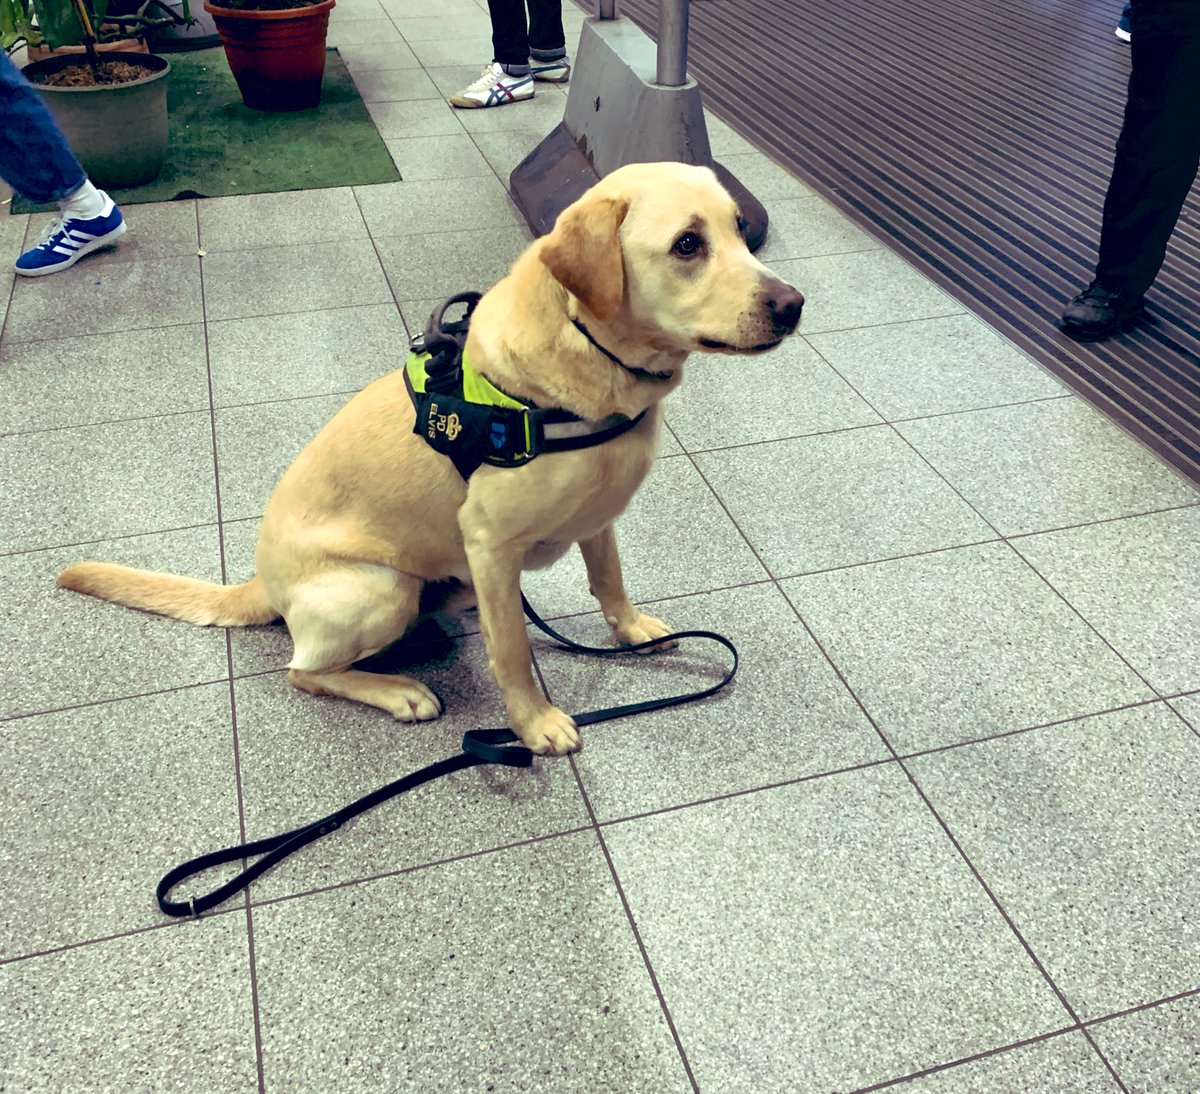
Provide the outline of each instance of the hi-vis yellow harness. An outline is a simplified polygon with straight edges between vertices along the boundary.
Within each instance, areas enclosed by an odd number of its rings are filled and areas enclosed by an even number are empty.
[[[481,294],[466,293],[450,298],[433,313],[426,331],[412,340],[405,368],[405,381],[416,411],[415,433],[423,437],[431,447],[450,458],[465,481],[483,463],[501,467],[519,467],[541,454],[589,447],[613,439],[639,424],[645,412],[632,419],[620,414],[599,420],[587,420],[560,408],[541,408],[517,399],[498,388],[471,367],[464,350],[470,316]],[[458,304],[467,305],[463,320],[446,322],[445,311]]]

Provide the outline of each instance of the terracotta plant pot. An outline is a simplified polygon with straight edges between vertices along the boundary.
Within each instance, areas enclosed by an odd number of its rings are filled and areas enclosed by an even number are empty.
[[[90,179],[98,186],[112,188],[135,186],[149,181],[160,173],[166,155],[168,140],[167,79],[171,67],[165,59],[151,54],[106,52],[104,61],[122,61],[145,69],[145,76],[130,83],[83,87],[53,87],[37,84],[37,74],[48,75],[81,62],[80,56],[57,56],[25,66],[23,72],[36,85]]]
[[[228,61],[246,106],[263,111],[291,111],[314,107],[319,104],[325,63],[329,12],[335,5],[335,0],[324,0],[306,7],[269,11],[230,9],[205,1],[204,10],[212,15],[223,43]]]

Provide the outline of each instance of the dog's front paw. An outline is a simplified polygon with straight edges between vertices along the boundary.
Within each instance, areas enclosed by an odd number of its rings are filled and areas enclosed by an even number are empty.
[[[439,699],[429,688],[415,680],[401,677],[389,690],[387,698],[389,710],[397,720],[408,722],[433,720],[440,716],[443,708]]]
[[[609,622],[618,641],[623,644],[632,646],[662,638],[670,634],[671,630],[664,622],[654,617],[642,614],[638,614],[629,621],[622,624],[610,619]],[[673,640],[637,652],[647,654],[674,648],[679,644]]]
[[[526,726],[516,727],[519,735],[526,746],[537,754],[562,755],[583,749],[579,732],[570,716],[557,708],[550,707],[532,719]]]

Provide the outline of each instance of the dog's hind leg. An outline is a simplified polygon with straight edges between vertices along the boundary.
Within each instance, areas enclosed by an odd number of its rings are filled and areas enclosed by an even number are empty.
[[[294,642],[294,653],[287,678],[295,687],[313,694],[339,696],[387,710],[400,721],[421,721],[436,718],[441,712],[441,703],[431,690],[410,677],[379,674],[349,668],[355,662],[376,653],[403,635],[418,614],[422,580],[381,566],[361,563],[330,570],[290,589],[285,617]]]

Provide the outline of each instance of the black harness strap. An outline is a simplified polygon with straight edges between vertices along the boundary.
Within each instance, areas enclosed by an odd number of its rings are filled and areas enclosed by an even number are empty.
[[[161,910],[170,917],[198,916],[227,900],[292,853],[339,828],[362,813],[402,793],[452,773],[488,763],[519,767],[532,767],[534,755],[508,727],[467,731],[463,738],[461,751],[387,784],[314,823],[281,834],[202,855],[174,867],[159,882],[155,894]],[[735,677],[740,659],[734,644],[722,635],[702,630],[684,631],[629,647],[592,647],[579,644],[557,632],[538,616],[522,595],[522,604],[530,621],[555,641],[574,652],[609,657],[636,653],[673,639],[702,638],[717,642],[732,653],[732,664],[720,682],[702,690],[574,715],[575,724],[583,726],[673,706],[711,696],[726,687]],[[204,895],[183,901],[168,899],[172,889],[184,881],[217,866],[255,857],[262,856],[227,882]]]

